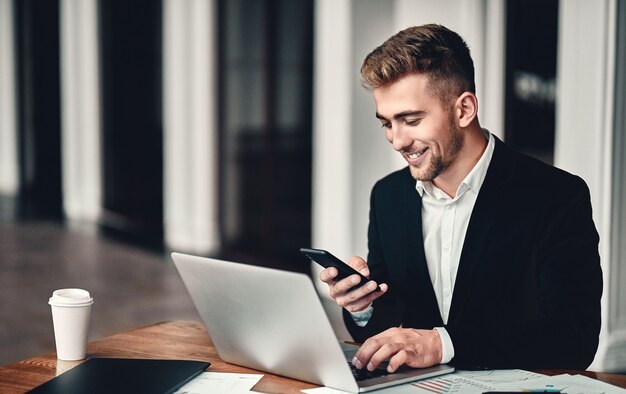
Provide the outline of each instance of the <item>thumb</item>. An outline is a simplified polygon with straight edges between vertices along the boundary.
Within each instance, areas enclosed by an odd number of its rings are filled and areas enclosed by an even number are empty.
[[[351,267],[363,275],[367,277],[370,275],[370,272],[367,264],[365,260],[362,258],[358,256],[353,256],[349,259],[348,263]]]

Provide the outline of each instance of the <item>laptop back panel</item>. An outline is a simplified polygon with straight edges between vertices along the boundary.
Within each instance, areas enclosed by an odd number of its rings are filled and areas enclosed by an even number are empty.
[[[172,257],[221,359],[227,362],[344,390],[354,392],[359,390],[311,281],[306,275],[231,262],[173,253]]]

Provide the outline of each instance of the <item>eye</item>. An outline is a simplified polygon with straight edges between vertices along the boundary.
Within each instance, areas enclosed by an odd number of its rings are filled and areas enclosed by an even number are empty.
[[[419,119],[405,119],[404,123],[409,126],[414,126],[418,125],[421,121],[421,119],[417,118]]]
[[[391,123],[389,122],[383,121],[385,122],[381,122],[381,126],[382,128],[386,128],[387,129],[391,127]]]

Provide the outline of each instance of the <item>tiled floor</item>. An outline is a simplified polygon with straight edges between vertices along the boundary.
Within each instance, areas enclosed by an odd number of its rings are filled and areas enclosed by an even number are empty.
[[[60,223],[35,221],[31,222],[0,221],[0,365],[55,350],[50,307],[47,303],[53,290],[66,287],[80,287],[90,291],[94,299],[89,337],[90,341],[132,328],[166,320],[187,319],[200,320],[169,256],[124,244],[83,231],[67,229]]]

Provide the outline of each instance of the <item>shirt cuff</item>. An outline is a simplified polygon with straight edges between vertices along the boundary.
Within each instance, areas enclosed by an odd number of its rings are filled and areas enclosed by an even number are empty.
[[[363,310],[362,311],[354,312],[349,312],[352,318],[356,325],[360,327],[364,327],[367,324],[371,317],[373,313],[373,307],[371,304]]]
[[[454,357],[455,354],[453,344],[450,335],[444,327],[436,327],[433,329],[437,330],[440,336],[442,345],[442,357],[441,364],[445,364],[450,362]]]

